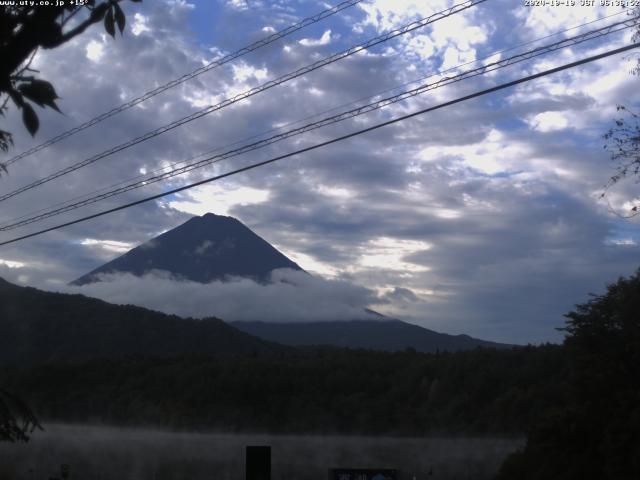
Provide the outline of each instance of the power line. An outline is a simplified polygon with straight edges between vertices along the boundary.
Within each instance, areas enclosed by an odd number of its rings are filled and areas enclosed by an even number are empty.
[[[444,77],[435,82],[425,84],[383,99],[301,126],[211,157],[151,176],[127,185],[57,208],[50,209],[44,213],[24,219],[17,219],[11,223],[0,226],[0,231],[8,231],[80,208],[151,184],[166,180],[202,167],[244,154],[292,137],[377,110],[435,89],[494,71],[552,52],[611,34],[627,28],[633,28],[640,24],[640,17],[622,21],[540,47],[448,77]]]
[[[362,51],[440,20],[487,1],[488,0],[468,0],[419,20],[412,22],[401,27],[318,61],[234,96],[212,106],[207,107],[190,115],[142,135],[87,159],[81,161],[13,191],[0,196],[0,202],[3,201],[96,162],[104,158],[160,135],[166,132],[216,111],[270,89],[274,87]]]
[[[262,132],[235,141],[231,143],[216,147],[185,160],[171,163],[164,167],[151,170],[151,174],[162,172],[168,168],[172,168],[191,162],[196,159],[213,153],[263,136],[270,133],[283,130],[283,129],[352,105],[356,105],[366,100],[370,100],[379,96],[428,79],[435,76],[458,70],[462,67],[490,59],[495,56],[515,50],[595,23],[602,22],[616,16],[626,13],[626,11],[622,10],[597,19],[570,27],[505,49],[499,50],[479,58],[440,71],[435,74],[431,74],[402,83],[386,89],[377,91],[359,99],[347,102],[322,111]],[[76,201],[90,197],[120,186],[132,181],[145,178],[146,174],[137,175],[100,189],[74,197],[70,199],[22,215],[0,225],[0,232],[11,222],[16,222],[50,210],[56,207],[64,206]]]
[[[364,101],[373,99],[381,95],[428,79],[433,77],[457,70],[468,65],[481,62],[497,56],[568,32],[624,14],[626,11],[622,10],[591,21],[575,25],[559,31],[491,53],[482,57],[440,71],[436,73],[420,77],[386,89],[371,93],[364,97],[338,105],[328,109],[279,126],[235,141],[231,143],[213,148],[185,160],[171,163],[162,167],[151,170],[151,174],[166,172],[168,168],[174,168],[180,165],[188,164],[196,159],[265,135],[273,132],[282,131],[285,127],[289,127],[351,105],[356,105]],[[13,230],[14,223],[26,219],[30,219],[43,212],[50,212],[58,207],[66,206],[83,199],[87,199],[120,186],[139,179],[145,179],[146,173],[137,175],[91,192],[76,196],[64,201],[55,203],[51,206],[34,210],[0,224],[0,231]]]
[[[151,170],[152,174],[165,171],[169,168],[173,168],[191,162],[197,158],[228,148],[273,132],[280,131],[287,127],[312,119],[348,106],[355,105],[412,84],[420,82],[432,77],[454,71],[462,67],[489,59],[495,56],[533,44],[591,24],[601,22],[627,12],[622,10],[594,20],[573,26],[536,39],[521,43],[511,47],[494,52],[479,58],[440,71],[435,74],[431,74],[402,83],[386,89],[377,91],[359,99],[347,102],[322,111],[262,132],[235,141],[231,143],[216,147],[185,160],[171,163],[164,167]],[[46,212],[55,207],[59,207],[109,190],[135,180],[145,178],[146,173],[117,182],[109,186],[59,202],[48,207],[29,212],[0,225],[0,230],[10,222],[15,222],[43,212]]]
[[[217,68],[296,32],[355,5],[362,2],[362,0],[346,0],[335,6],[318,13],[273,34],[259,40],[232,53],[218,58],[203,66],[191,72],[164,84],[115,108],[95,117],[36,146],[29,149],[5,162],[5,167],[46,148],[128,109],[213,69]]]
[[[191,162],[196,159],[213,153],[263,136],[270,133],[283,130],[288,127],[310,120],[351,105],[356,105],[366,100],[370,100],[382,95],[436,76],[455,71],[465,66],[487,60],[495,56],[518,49],[567,32],[623,14],[626,11],[620,11],[601,18],[573,26],[557,32],[501,50],[494,52],[483,57],[450,67],[444,70],[405,82],[386,89],[371,93],[366,96],[299,119],[235,141],[231,143],[216,147],[185,160],[171,163],[163,167],[154,169],[150,173],[156,173],[164,171],[168,168],[173,168]],[[14,219],[20,220],[34,214],[46,211],[50,208],[65,205],[76,200],[97,194],[132,181],[146,177],[144,173],[116,183],[89,193],[84,194],[62,202],[57,203],[49,207],[30,212]]]
[[[550,69],[473,93],[468,95],[405,115],[326,141],[282,155],[193,183],[152,196],[74,220],[2,242],[0,242],[0,246],[10,244],[69,226],[83,222],[180,192],[260,167],[297,155],[311,151],[397,123],[430,112],[447,107],[539,78],[575,67],[640,47],[640,42],[632,44]]]

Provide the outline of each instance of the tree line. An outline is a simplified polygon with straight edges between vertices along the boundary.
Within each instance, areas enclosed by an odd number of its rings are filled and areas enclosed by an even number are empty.
[[[83,362],[48,363],[26,367],[5,367],[0,370],[1,382],[28,400],[44,421],[80,422],[95,421],[118,425],[163,426],[176,429],[295,433],[311,432],[320,433],[426,435],[431,434],[522,434],[561,398],[565,397],[566,353],[560,346],[547,345],[509,350],[479,349],[468,352],[423,354],[410,350],[394,353],[333,349],[308,349],[293,353],[229,357],[132,358]]]

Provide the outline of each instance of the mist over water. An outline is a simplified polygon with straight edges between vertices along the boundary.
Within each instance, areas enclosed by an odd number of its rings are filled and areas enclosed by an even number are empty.
[[[327,468],[393,468],[401,471],[401,478],[412,479],[490,479],[506,456],[524,443],[521,439],[483,437],[473,438],[396,438],[386,437],[257,435],[178,433],[168,431],[68,425],[46,425],[46,432],[36,432],[30,442],[24,445],[0,444],[0,479],[37,480],[60,476],[60,464],[71,465],[71,479],[92,480],[142,480],[199,479],[244,480],[244,446],[249,445],[272,445],[272,480],[296,480],[327,479]]]

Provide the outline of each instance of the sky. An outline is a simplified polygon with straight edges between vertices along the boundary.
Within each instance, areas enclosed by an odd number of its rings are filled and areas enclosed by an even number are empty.
[[[599,196],[614,171],[602,138],[617,117],[616,105],[637,106],[639,78],[628,74],[636,59],[630,54],[618,55],[449,107],[273,164],[107,216],[0,247],[0,278],[48,290],[80,293],[197,317],[213,315],[229,320],[260,318],[278,321],[337,320],[367,308],[438,331],[512,343],[560,342],[564,314],[621,276],[631,275],[640,265],[640,223],[618,217],[640,193],[635,181],[620,182],[604,200]],[[5,201],[0,206],[1,223],[216,149],[290,128],[361,104],[384,91],[399,92],[447,69],[449,75],[559,40],[627,18],[620,7],[527,7],[519,0],[491,0],[256,95]],[[33,67],[57,88],[61,113],[39,109],[41,128],[33,140],[21,125],[19,113],[12,108],[1,121],[16,143],[8,158],[147,91],[330,6],[316,0],[146,0],[141,3],[124,2],[127,29],[114,40],[97,26],[58,49],[38,52]],[[0,193],[8,192],[132,138],[407,23],[454,5],[455,1],[366,0],[360,4],[196,78],[10,166],[9,174],[0,177]],[[70,287],[66,283],[153,237],[207,211],[237,218],[313,275],[313,282],[281,271],[275,280],[289,279],[285,286],[260,285],[239,279],[202,286],[163,277],[113,278],[101,285]],[[414,111],[630,43],[630,29],[441,88],[372,113],[280,142],[271,146],[32,225],[0,234],[1,241],[292,151]]]

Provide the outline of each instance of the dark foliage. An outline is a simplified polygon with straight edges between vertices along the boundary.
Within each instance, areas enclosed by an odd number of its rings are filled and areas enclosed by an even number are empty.
[[[23,123],[31,135],[35,135],[39,127],[39,120],[33,105],[37,105],[42,108],[48,107],[59,111],[56,102],[58,96],[52,84],[47,81],[35,77],[36,71],[30,68],[34,55],[39,48],[46,49],[56,48],[79,35],[92,25],[103,21],[106,31],[115,38],[116,26],[121,34],[124,30],[126,19],[118,0],[107,0],[100,2],[89,0],[80,5],[75,2],[68,1],[59,6],[53,5],[42,6],[35,2],[13,2],[16,4],[0,6],[0,95],[0,99],[5,96],[0,107],[0,115],[4,114],[9,98],[16,107],[22,110]],[[12,144],[12,133],[0,129],[0,150],[7,151]],[[69,27],[69,20],[82,18]],[[0,164],[0,168],[6,172],[5,167]],[[137,3],[142,0],[130,0]]]
[[[640,173],[640,117],[631,110],[638,106],[635,104],[630,107],[618,104],[617,109],[621,116],[614,119],[614,125],[604,136],[605,143],[604,148],[609,152],[611,161],[613,162],[616,173],[612,175],[601,197],[605,197],[610,189],[624,179],[631,177],[637,180]],[[620,214],[614,211],[618,216],[629,218],[640,214],[640,204],[631,204],[628,212]],[[630,72],[633,75],[640,76],[640,57],[636,52],[637,62]],[[635,33],[632,39],[635,43],[640,41],[640,27]],[[640,7],[636,7],[629,15],[640,16]]]
[[[640,117],[628,108],[619,104],[617,110],[621,115],[614,120],[615,124],[603,137],[606,141],[605,148],[609,151],[611,160],[617,173],[611,177],[607,190],[619,182],[629,177],[633,177],[637,178],[640,173]],[[632,205],[628,213],[621,216],[632,217],[639,213],[639,205]],[[602,194],[603,198],[607,192]]]
[[[621,279],[609,286],[606,294],[595,297],[567,315],[565,348],[569,361],[569,401],[558,401],[531,430],[524,451],[510,457],[503,466],[499,480],[516,479],[521,480],[547,478],[562,480],[616,479],[640,479],[640,271],[628,279]]]
[[[37,428],[41,428],[38,420],[29,406],[22,400],[15,395],[5,390],[0,389],[0,440],[15,442],[25,442],[29,440],[29,435]]]
[[[48,49],[56,48],[84,32],[90,26],[103,20],[107,32],[115,37],[115,25],[123,34],[126,18],[119,4],[121,0],[108,0],[101,2],[88,0],[84,2],[65,2],[61,5],[38,5],[39,2],[6,2],[0,9],[0,116],[5,114],[9,100],[22,112],[22,120],[29,133],[33,136],[38,131],[40,123],[33,105],[37,105],[42,108],[48,107],[60,112],[56,102],[58,96],[52,83],[35,76],[38,72],[30,68],[34,57],[39,48]],[[7,391],[4,398],[0,397],[0,410],[2,414],[0,428],[0,440],[14,440],[26,439],[30,428],[37,423],[26,405],[16,397],[7,398]],[[7,152],[13,144],[12,133],[0,128],[0,151]],[[70,28],[67,27],[70,20],[86,11],[85,16]],[[7,166],[0,161],[0,175],[7,172]],[[135,3],[142,0],[130,0]]]
[[[0,378],[31,401],[46,420],[81,422],[86,421],[125,425],[152,425],[182,429],[238,431],[342,433],[421,435],[443,433],[477,433],[520,434],[530,425],[536,423],[540,412],[548,409],[564,396],[565,352],[559,345],[501,350],[482,349],[448,354],[422,354],[411,351],[391,353],[333,349],[312,349],[269,356],[234,358],[121,359],[73,363],[51,363],[28,368],[6,367],[0,370]]]

